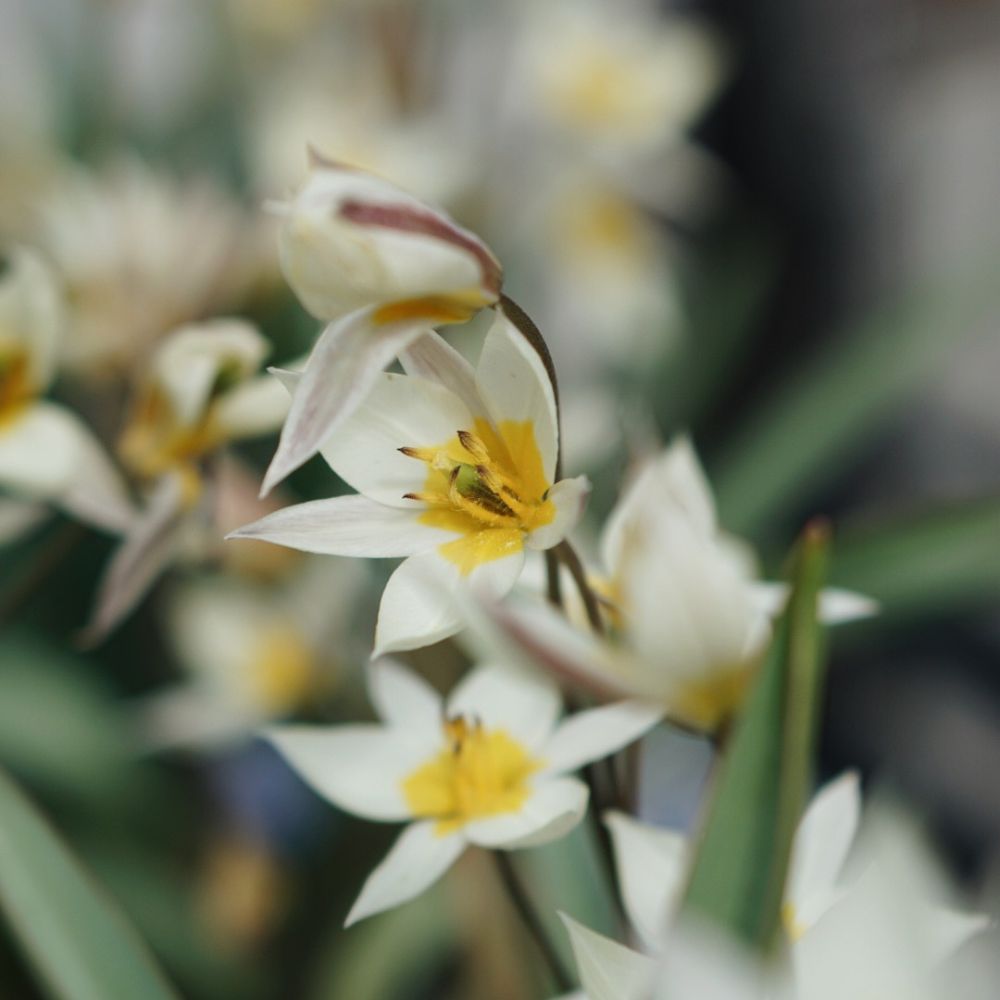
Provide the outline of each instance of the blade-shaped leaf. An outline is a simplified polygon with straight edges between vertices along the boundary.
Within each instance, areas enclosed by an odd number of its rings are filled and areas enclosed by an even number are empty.
[[[881,610],[877,622],[896,622],[929,613],[943,613],[957,608],[993,605],[1000,599],[1000,499],[991,498],[959,506],[955,505],[844,531],[831,567],[832,581],[878,600]]]
[[[166,981],[144,943],[27,798],[5,774],[0,771],[0,909],[50,995],[61,1000],[112,1000],[141,997],[145,1000],[176,1000],[176,995]]]
[[[828,534],[824,525],[807,528],[797,552],[788,606],[778,623],[743,714],[737,721],[721,761],[713,799],[706,819],[685,897],[685,907],[713,921],[753,948],[767,949],[774,943],[779,925],[785,877],[794,834],[807,796],[823,665],[820,628],[816,617],[817,599],[825,571]]]
[[[983,316],[997,307],[996,262],[993,257],[987,270],[977,265],[972,273],[923,287],[838,336],[786,382],[768,395],[765,402],[745,420],[712,469],[723,523],[731,530],[759,538],[765,525],[776,524],[841,473],[845,461],[932,376],[961,338],[981,329]]]

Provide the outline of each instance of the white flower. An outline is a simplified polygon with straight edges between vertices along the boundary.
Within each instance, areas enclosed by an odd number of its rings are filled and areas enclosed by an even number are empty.
[[[457,632],[463,620],[450,592],[470,585],[498,596],[510,590],[522,570],[525,548],[546,549],[561,541],[579,517],[589,484],[583,478],[553,482],[558,452],[558,432],[554,393],[540,358],[500,312],[487,335],[476,372],[436,335],[423,338],[403,360],[411,375],[382,373],[364,403],[326,443],[322,453],[336,473],[360,492],[356,495],[316,501],[281,510],[233,533],[231,537],[258,538],[311,552],[362,557],[408,557],[390,578],[382,599],[376,632],[376,654],[430,644]]]
[[[511,635],[530,637],[531,652],[553,668],[608,690],[630,693],[664,703],[672,720],[699,729],[712,731],[739,706],[756,661],[770,637],[770,616],[779,612],[788,590],[783,586],[756,582],[746,546],[718,530],[714,505],[705,476],[687,439],[680,439],[641,470],[610,515],[600,542],[605,574],[591,579],[602,603],[609,636],[599,640],[538,602],[503,610]],[[821,617],[829,623],[873,613],[874,603],[854,595],[828,590],[821,599]]]
[[[102,447],[81,420],[66,408],[41,399],[55,374],[64,322],[63,302],[51,271],[38,256],[24,249],[13,250],[6,273],[0,280],[0,486],[13,492],[20,501],[42,501],[60,506],[74,516],[103,529],[118,532],[130,525],[134,512],[125,487]]]
[[[299,384],[275,455],[264,479],[264,493],[317,452],[335,428],[357,408],[388,363],[431,326],[467,321],[477,310],[498,301],[502,274],[499,263],[483,242],[448,218],[385,181],[314,157],[313,170],[296,196],[282,208],[284,215],[280,244],[282,266],[289,282],[310,312],[330,322],[318,340]]]
[[[348,917],[347,925],[413,898],[441,877],[469,844],[507,850],[537,845],[559,838],[575,826],[586,810],[588,795],[585,784],[565,775],[634,741],[658,721],[659,712],[637,703],[624,702],[576,714],[557,725],[561,705],[557,687],[543,676],[495,666],[477,667],[454,689],[445,703],[425,681],[397,664],[384,660],[369,667],[371,698],[383,723],[328,727],[290,726],[269,730],[269,738],[317,792],[346,811],[377,821],[411,821],[382,863],[370,875]]]
[[[782,921],[790,952],[791,970],[774,970],[766,995],[782,996],[791,984],[796,1000],[816,1000],[938,997],[930,988],[933,969],[987,922],[985,917],[945,909],[928,902],[939,894],[928,886],[934,877],[929,859],[909,849],[903,827],[894,827],[860,877],[850,882],[845,876],[845,863],[855,839],[861,808],[857,775],[848,772],[818,791],[798,826],[786,882]],[[625,908],[648,953],[641,955],[567,921],[585,985],[609,978],[609,961],[629,969],[643,989],[604,992],[588,987],[590,1000],[624,1000],[649,994],[650,982],[657,981],[656,998],[684,998],[673,979],[678,931],[683,939],[689,919],[677,913],[689,865],[691,849],[685,837],[677,832],[651,827],[617,812],[605,817],[612,835]],[[720,993],[720,1000],[764,994]]]

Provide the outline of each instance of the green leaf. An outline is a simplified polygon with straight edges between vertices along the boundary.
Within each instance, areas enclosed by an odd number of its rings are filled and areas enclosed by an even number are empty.
[[[990,498],[971,503],[947,506],[881,523],[846,529],[839,537],[831,572],[832,582],[876,598],[882,611],[873,624],[889,621],[894,623],[935,613],[940,614],[959,608],[993,606],[1000,598],[1000,498]]]
[[[777,940],[785,879],[793,839],[808,793],[823,666],[820,629],[816,617],[817,598],[825,572],[828,533],[824,525],[806,529],[796,556],[791,596],[766,654],[744,710],[735,725],[719,767],[715,794],[704,826],[685,898],[685,907],[712,920],[751,947],[767,951]]]
[[[109,898],[101,890],[37,810],[10,779],[0,771],[0,908],[51,997],[69,1000],[176,1000],[176,995],[162,975],[148,949]]]
[[[975,273],[919,289],[829,341],[828,345],[767,396],[766,402],[748,415],[712,468],[723,523],[732,531],[761,539],[764,527],[794,512],[842,473],[843,467],[929,378],[955,349],[958,339],[981,327],[981,317],[997,304],[996,261],[994,256],[988,269],[974,268]]]

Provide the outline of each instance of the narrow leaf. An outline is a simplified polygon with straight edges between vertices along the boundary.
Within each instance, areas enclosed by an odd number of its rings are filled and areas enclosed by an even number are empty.
[[[794,834],[807,797],[823,667],[816,601],[824,577],[828,536],[825,526],[815,525],[807,529],[797,551],[789,602],[776,628],[743,714],[736,723],[720,764],[714,797],[704,825],[685,898],[685,906],[712,920],[751,947],[766,950],[774,944],[779,926],[785,878]]]
[[[61,1000],[176,1000],[176,993],[170,988],[144,943],[27,798],[5,774],[0,771],[0,909],[50,995]]]

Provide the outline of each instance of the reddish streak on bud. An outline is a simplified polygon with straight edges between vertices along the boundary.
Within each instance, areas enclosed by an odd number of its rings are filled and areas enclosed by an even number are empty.
[[[345,219],[359,225],[389,228],[428,236],[451,243],[471,253],[480,265],[483,288],[495,297],[499,296],[502,280],[502,270],[500,264],[484,244],[471,234],[461,229],[430,210],[423,210],[407,205],[383,205],[347,200],[340,206],[339,213]]]

